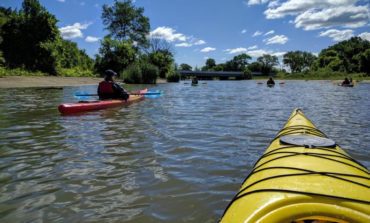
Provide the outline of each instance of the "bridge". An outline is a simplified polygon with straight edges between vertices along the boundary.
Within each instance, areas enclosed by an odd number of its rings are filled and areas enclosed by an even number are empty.
[[[182,79],[184,79],[192,77],[197,77],[198,79],[207,80],[211,80],[215,78],[217,78],[221,80],[227,80],[232,79],[239,80],[248,79],[252,78],[247,76],[242,72],[234,71],[179,71],[180,74]],[[260,72],[251,72],[252,76],[260,76],[263,74]]]

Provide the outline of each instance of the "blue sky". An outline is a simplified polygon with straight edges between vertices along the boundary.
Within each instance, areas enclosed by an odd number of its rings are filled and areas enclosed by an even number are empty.
[[[281,57],[286,51],[301,50],[317,53],[329,46],[353,36],[360,36],[370,41],[370,4],[368,0],[135,0],[134,5],[145,8],[144,15],[150,18],[151,35],[157,37],[165,39],[172,44],[175,54],[176,64],[187,63],[193,66],[203,66],[207,58],[214,58],[217,63],[222,63],[241,53],[246,53],[252,56],[253,60],[265,53],[273,54]],[[103,4],[112,4],[114,0],[40,0],[41,4],[57,17],[59,27],[64,38],[74,41],[92,57],[97,53],[100,45],[99,40],[107,34],[102,24],[101,15]],[[0,6],[16,8],[20,8],[22,0],[1,0]]]

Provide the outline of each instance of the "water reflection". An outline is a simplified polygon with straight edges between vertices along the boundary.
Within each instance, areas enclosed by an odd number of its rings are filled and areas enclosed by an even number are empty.
[[[368,167],[370,154],[367,149],[370,142],[369,97],[369,85],[362,84],[352,88],[341,88],[325,81],[287,81],[285,85],[277,85],[272,89],[252,81],[211,81],[204,85],[169,84],[155,86],[166,93],[163,97],[143,101],[130,106],[92,112],[75,116],[60,116],[56,108],[61,102],[74,101],[73,94],[76,90],[95,91],[95,87],[89,87],[40,90],[28,89],[0,90],[0,222],[56,221],[153,222],[216,222],[226,206],[255,162],[284,123],[293,109],[300,106],[320,129],[342,146],[353,156]]]

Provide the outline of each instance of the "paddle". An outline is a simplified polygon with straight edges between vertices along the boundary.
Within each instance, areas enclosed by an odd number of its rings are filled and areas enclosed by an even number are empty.
[[[159,95],[162,93],[160,92],[148,92],[144,93],[129,93],[129,95]],[[76,97],[91,96],[100,96],[97,94],[75,94]]]

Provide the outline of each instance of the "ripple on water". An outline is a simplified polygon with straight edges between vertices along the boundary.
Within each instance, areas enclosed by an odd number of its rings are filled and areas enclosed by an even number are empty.
[[[74,100],[73,95],[76,90],[95,92],[96,85],[78,88],[67,87],[60,91],[48,91],[29,89],[0,90],[0,186],[0,222],[96,222],[217,222],[224,209],[269,143],[283,125],[294,108],[301,107],[318,127],[366,166],[370,167],[368,146],[370,142],[369,86],[359,85],[354,88],[340,88],[323,81],[286,81],[286,85],[267,88],[252,81],[209,81],[207,85],[192,87],[183,83],[160,85],[155,87],[166,92],[164,96],[123,107],[98,111],[76,116],[59,116],[56,106],[62,102]]]

